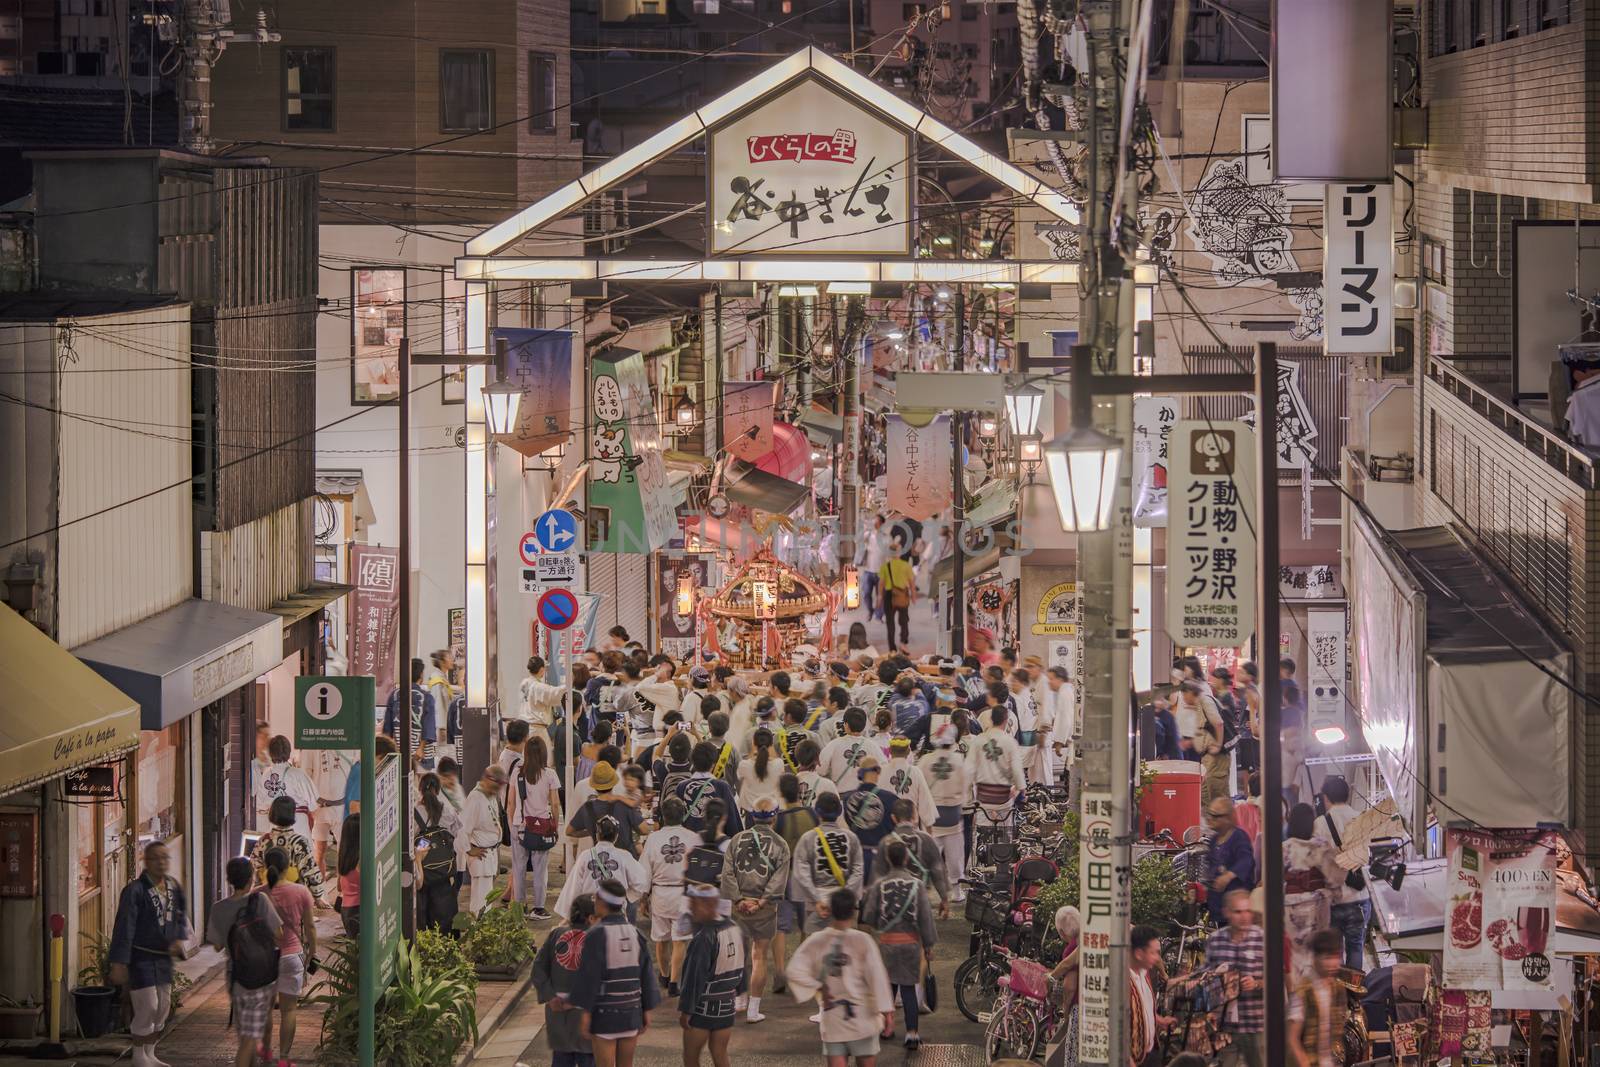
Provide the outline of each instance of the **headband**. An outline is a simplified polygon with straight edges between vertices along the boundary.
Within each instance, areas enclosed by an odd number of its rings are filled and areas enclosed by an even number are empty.
[[[626,906],[626,900],[625,896],[614,894],[602,887],[596,889],[597,898],[614,907],[622,907]]]
[[[706,899],[713,898],[719,898],[721,894],[718,888],[709,884],[695,883],[690,882],[686,887],[686,893],[689,897]]]
[[[760,821],[774,820],[778,812],[774,809],[761,809],[757,808],[749,810],[746,814],[748,819]]]

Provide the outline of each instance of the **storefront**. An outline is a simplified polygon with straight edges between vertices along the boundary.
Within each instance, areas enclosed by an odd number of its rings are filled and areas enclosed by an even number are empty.
[[[0,607],[0,944],[6,947],[4,966],[0,966],[0,994],[21,1002],[44,1004],[49,946],[46,919],[53,913],[67,917],[68,974],[74,973],[81,942],[109,929],[118,890],[133,860],[133,843],[126,831],[128,806],[137,790],[139,705],[8,607]]]
[[[238,852],[253,727],[255,682],[283,660],[283,621],[280,616],[193,599],[74,651],[85,662],[138,702],[142,729],[135,766],[135,820],[130,832],[134,846],[156,839],[167,841],[175,875],[189,888],[197,926],[203,922],[205,903],[221,894],[221,867]],[[241,755],[222,768],[204,754],[221,746]]]

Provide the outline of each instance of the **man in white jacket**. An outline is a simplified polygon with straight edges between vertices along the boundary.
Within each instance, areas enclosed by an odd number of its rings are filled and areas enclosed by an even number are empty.
[[[978,825],[1000,823],[1008,816],[1014,799],[1027,787],[1020,750],[1007,728],[1008,710],[1004,704],[997,704],[986,712],[989,721],[987,727],[972,741],[968,756],[968,763],[978,802]]]
[[[687,806],[679,796],[667,796],[660,804],[662,826],[646,838],[642,854],[642,862],[648,887],[650,935],[655,946],[659,973],[670,980],[669,995],[675,995],[687,946],[693,935],[693,928],[675,922],[685,908],[685,872],[690,852],[701,844],[700,837],[682,826]]]
[[[798,949],[786,968],[790,990],[800,1004],[817,997],[821,1000],[820,1033],[825,1057],[832,1067],[840,1067],[853,1057],[859,1065],[873,1063],[880,1047],[880,1032],[895,1028],[894,996],[878,945],[870,935],[854,927],[859,893],[847,888],[836,889],[820,904],[828,919]]]
[[[498,764],[491,764],[484,771],[479,783],[468,796],[462,810],[460,828],[456,835],[459,869],[464,869],[469,880],[469,910],[476,915],[485,904],[499,870],[501,796],[509,779],[505,769]]]
[[[793,895],[806,904],[804,930],[819,930],[827,921],[827,902],[832,891],[845,888],[859,893],[864,883],[864,868],[862,848],[859,839],[843,822],[843,803],[837,794],[828,793],[820,795],[814,805],[818,825],[799,836],[794,851],[791,879],[796,891]]]
[[[971,801],[973,790],[971,766],[956,747],[960,732],[954,723],[946,722],[935,728],[931,735],[934,750],[924,755],[918,765],[926,781],[935,806],[935,817],[928,831],[943,853],[947,877],[952,890],[951,903],[958,904],[965,900],[965,887],[960,883],[965,874],[965,846],[963,828],[963,811]]]

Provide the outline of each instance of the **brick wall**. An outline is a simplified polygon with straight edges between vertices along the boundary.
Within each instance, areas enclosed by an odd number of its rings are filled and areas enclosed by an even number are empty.
[[[1596,615],[1600,605],[1600,493],[1580,483],[1595,480],[1594,472],[1579,460],[1572,475],[1546,461],[1545,452],[1567,463],[1564,453],[1549,451],[1548,438],[1525,433],[1516,416],[1485,404],[1478,410],[1447,390],[1435,377],[1420,377],[1415,494],[1418,525],[1456,524],[1514,582],[1530,604],[1574,649],[1579,682],[1590,692],[1600,691],[1600,643]],[[1573,769],[1579,807],[1576,822],[1590,840],[1600,840],[1600,727],[1589,729],[1595,710],[1579,700],[1574,706],[1575,751],[1583,754]],[[1506,426],[1524,433],[1527,443],[1507,432]]]
[[[1573,0],[1570,24],[1424,61],[1422,84],[1423,101],[1428,109],[1428,149],[1420,154],[1423,170],[1474,176],[1484,181],[1502,183],[1525,195],[1590,198],[1575,191],[1596,181],[1596,142],[1600,138],[1592,73],[1598,60],[1590,43],[1596,32],[1593,0]],[[1428,13],[1437,5],[1422,5]]]

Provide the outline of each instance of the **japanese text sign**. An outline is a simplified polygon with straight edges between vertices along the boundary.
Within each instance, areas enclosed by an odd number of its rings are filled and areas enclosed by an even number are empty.
[[[1134,525],[1140,527],[1164,527],[1167,523],[1168,456],[1171,431],[1178,418],[1178,404],[1174,397],[1140,396],[1134,398],[1134,436],[1132,448],[1134,485]]]
[[[1125,905],[1119,912],[1117,905],[1117,885],[1112,856],[1112,799],[1110,793],[1084,792],[1081,799],[1080,905],[1082,916],[1082,932],[1079,947],[1080,980],[1079,995],[1079,1044],[1077,1061],[1081,1064],[1109,1064],[1111,1040],[1111,982],[1127,978],[1113,975],[1111,967],[1111,945],[1121,922],[1126,923],[1128,912]]]
[[[1252,429],[1242,422],[1183,420],[1174,424],[1169,451],[1170,499],[1167,552],[1167,626],[1170,639],[1179,646],[1227,647],[1243,645],[1253,632],[1256,603],[1255,476],[1255,443]]]
[[[397,549],[357,545],[352,546],[351,569],[355,588],[349,618],[349,674],[373,676],[378,691],[386,693],[395,683],[394,658],[397,629],[399,578]]]
[[[916,426],[895,415],[887,416],[887,454],[890,458],[887,475],[888,508],[890,512],[918,520],[930,519],[950,505],[952,488],[952,438],[947,416],[936,417],[925,426]]]
[[[1393,345],[1394,259],[1392,216],[1392,185],[1355,185],[1333,184],[1326,187],[1324,283],[1325,344],[1327,353],[1391,353]]]
[[[807,79],[711,132],[711,186],[708,205],[712,255],[736,255],[767,251],[807,254],[909,254],[913,158],[908,133],[818,81]]]

